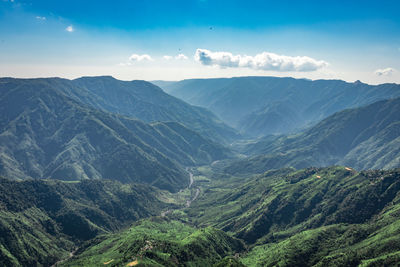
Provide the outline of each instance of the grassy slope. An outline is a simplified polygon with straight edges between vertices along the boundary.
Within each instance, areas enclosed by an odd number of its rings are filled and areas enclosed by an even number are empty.
[[[213,172],[205,166],[194,171],[195,186],[201,189],[200,197],[188,208],[173,211],[165,217],[158,216],[140,220],[129,229],[118,233],[109,233],[105,219],[96,221],[89,217],[102,231],[97,231],[94,236],[81,246],[76,255],[63,264],[67,266],[96,266],[101,265],[118,266],[137,261],[139,266],[200,266],[216,264],[230,264],[240,266],[236,258],[224,258],[240,252],[240,261],[247,266],[308,266],[313,265],[344,266],[393,264],[399,260],[400,198],[400,170],[359,172],[345,167],[311,168],[296,171],[292,169],[273,170],[261,175],[247,178],[218,176],[212,179]],[[60,251],[50,241],[52,237],[43,235],[42,239],[47,240],[41,248],[51,250],[53,255],[61,255],[73,247],[71,235],[63,234],[57,241],[65,243]],[[85,209],[80,209],[78,204],[68,205],[78,207],[70,212],[74,214],[92,214],[87,208],[94,206],[88,202]],[[172,193],[164,193],[162,197],[173,201],[175,197]],[[39,200],[33,203],[35,207],[40,207],[42,203],[50,203],[45,199]],[[48,217],[53,220],[54,214],[64,214],[61,209],[56,212],[48,212]],[[27,206],[23,211],[33,213],[37,211]],[[59,183],[58,186],[65,196],[64,183]],[[68,184],[68,189],[72,185],[79,186],[84,182]],[[100,202],[98,207],[108,207],[105,203]],[[183,195],[190,192],[178,193],[177,200]],[[90,192],[102,192],[91,187]],[[160,214],[159,208],[153,216]],[[142,209],[150,203],[143,203]],[[42,228],[47,224],[40,222]],[[236,238],[242,239],[246,246]],[[49,255],[43,252],[38,253],[42,255]],[[14,206],[22,206],[17,202]],[[94,199],[100,198],[95,194]],[[41,229],[35,225],[34,229]]]
[[[196,201],[188,212],[190,217],[198,221],[199,225],[210,224],[234,233],[249,243],[254,243],[261,238],[265,240],[273,240],[277,238],[273,233],[295,226],[297,230],[303,230],[320,226],[338,223],[362,223],[370,219],[394,199],[400,187],[399,171],[373,171],[359,172],[343,167],[332,167],[328,168],[310,168],[298,171],[287,169],[268,172],[245,183],[241,186],[232,189],[222,190],[206,190],[204,195]]]
[[[86,181],[71,183],[52,181],[29,181],[17,182],[0,178],[0,266],[21,266],[50,265],[58,259],[65,257],[76,246],[81,242],[92,238],[99,234],[116,231],[128,225],[137,219],[160,214],[161,210],[166,209],[167,205],[159,200],[158,191],[148,186],[136,184],[125,185],[112,181]]]
[[[394,206],[389,207],[370,222],[362,224],[337,224],[325,226],[310,230],[303,231],[283,241],[254,247],[251,252],[244,257],[242,262],[248,266],[347,266],[395,266],[400,260],[400,221],[398,220],[400,212],[399,198]]]
[[[393,264],[399,260],[398,250],[400,225],[398,221],[400,214],[400,170],[359,172],[343,167],[331,167],[329,168],[312,168],[296,171],[289,169],[273,171],[245,180],[241,186],[236,185],[222,188],[209,185],[203,189],[204,193],[186,212],[186,216],[195,224],[201,227],[208,225],[214,226],[245,240],[251,247],[249,254],[241,254],[242,262],[249,266],[309,266],[313,265],[346,266],[354,266],[361,264],[380,266],[384,263]]]
[[[127,230],[118,234],[102,236],[87,243],[85,248],[81,249],[76,256],[69,261],[65,263],[65,266],[98,266],[110,261],[109,266],[121,266],[133,261],[138,261],[138,266],[206,266],[217,262],[222,259],[227,255],[232,255],[243,250],[244,246],[240,241],[229,236],[219,230],[210,227],[203,229],[196,229],[177,221],[172,221],[159,217],[140,221]]]

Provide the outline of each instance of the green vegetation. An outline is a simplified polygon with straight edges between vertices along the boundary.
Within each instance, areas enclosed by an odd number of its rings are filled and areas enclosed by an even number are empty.
[[[237,258],[231,257],[225,257],[224,259],[215,264],[214,263],[214,267],[245,267],[245,265],[240,262]]]
[[[65,263],[66,266],[94,266],[111,261],[110,266],[121,266],[137,260],[138,266],[203,266],[207,265],[226,266],[369,266],[395,265],[399,261],[400,201],[400,170],[359,172],[346,167],[312,168],[297,171],[290,168],[270,171],[262,175],[247,178],[227,177],[209,180],[204,178],[204,172],[210,173],[210,168],[202,167],[193,172],[198,174],[193,178],[201,188],[201,196],[188,208],[174,210],[165,217],[155,217],[135,223],[129,230],[116,234],[105,235],[89,241],[81,247],[75,256]],[[246,247],[241,243],[240,239],[246,242]],[[143,253],[145,247],[152,248]]]
[[[233,255],[244,250],[244,246],[242,242],[225,234],[224,232],[210,227],[202,229],[196,229],[177,221],[172,221],[164,218],[157,217],[140,221],[136,223],[129,229],[120,233],[106,236],[102,236],[87,243],[78,251],[77,255],[65,263],[65,266],[99,266],[110,261],[109,266],[124,266],[131,262],[137,261],[139,266],[206,266],[217,262],[227,255]]]
[[[394,265],[399,261],[400,227],[399,220],[400,212],[400,170],[386,171],[369,171],[359,172],[346,167],[332,167],[328,168],[312,168],[296,171],[292,169],[284,169],[266,172],[265,174],[248,179],[240,186],[235,185],[221,189],[210,185],[203,195],[186,211],[189,218],[198,226],[212,225],[244,240],[251,248],[249,253],[241,255],[241,262],[247,266],[355,266],[359,265],[370,266]]]
[[[200,226],[211,225],[229,232],[251,244],[259,242],[270,242],[284,238],[300,231],[326,225],[342,223],[363,223],[371,219],[387,205],[394,201],[400,188],[399,170],[387,171],[370,171],[360,172],[344,167],[332,167],[328,168],[310,168],[298,171],[290,169],[284,169],[267,172],[232,188],[219,189],[209,188],[191,207],[187,212],[189,217]]]
[[[122,82],[109,77],[87,77],[71,81],[62,79],[0,79],[0,174],[11,179],[0,178],[0,266],[163,266],[396,266],[400,260],[400,174],[399,163],[400,97],[335,113],[302,133],[287,136],[270,135],[254,140],[237,140],[227,148],[214,141],[224,139],[223,144],[231,143],[238,135],[206,110],[194,107],[165,94],[160,88],[144,81]],[[358,82],[296,80],[287,78],[244,77],[228,79],[192,80],[163,84],[199,103],[207,98],[212,100],[209,105],[234,123],[243,123],[243,130],[251,134],[285,132],[313,123],[343,108],[358,106],[399,94],[398,85],[369,86]],[[248,90],[243,97],[244,85]],[[373,168],[382,169],[358,171]]]
[[[364,107],[346,110],[332,115],[304,132],[293,136],[267,137],[258,142],[242,146],[243,151],[260,155],[236,161],[226,167],[225,172],[232,174],[262,173],[267,170],[288,167],[303,168],[311,166],[320,166],[343,165],[358,169],[388,169],[400,167],[400,152],[399,148],[400,138],[398,134],[400,127],[400,98],[388,100],[380,101]]]
[[[126,227],[136,220],[141,218],[160,214],[162,210],[167,209],[170,205],[159,200],[157,190],[149,186],[137,184],[124,185],[114,181],[100,180],[87,180],[76,183],[68,183],[57,181],[48,181],[42,180],[18,182],[0,178],[0,266],[19,266],[50,265],[59,259],[65,257],[77,246],[83,241],[93,238],[99,234],[115,231]]]
[[[73,86],[69,80],[53,79],[35,79],[31,80],[13,79],[2,79],[0,86],[0,103],[2,116],[0,120],[0,139],[2,147],[0,154],[0,175],[16,179],[35,178],[51,178],[65,180],[75,180],[99,178],[115,179],[124,182],[142,182],[172,191],[177,191],[187,185],[189,178],[182,166],[187,166],[210,163],[215,160],[230,157],[231,151],[205,138],[182,125],[174,122],[147,124],[137,120],[90,108],[65,94],[68,85]]]
[[[229,127],[221,121],[211,112],[203,108],[189,105],[185,102],[165,93],[158,87],[146,81],[132,81],[128,82],[117,80],[107,75],[102,77],[84,77],[71,81],[78,88],[74,89],[69,89],[69,93],[77,96],[79,100],[96,108],[140,119],[145,122],[156,122],[160,121],[165,122],[169,121],[178,122],[195,131],[207,138],[224,144],[240,137],[235,130]],[[80,92],[85,89],[88,91],[84,95]],[[86,95],[91,95],[90,100]]]
[[[310,230],[303,231],[287,239],[282,241],[254,247],[250,253],[246,255],[242,261],[247,266],[342,266],[395,266],[400,260],[400,239],[399,235],[400,231],[400,224],[397,216],[389,215],[392,209],[399,211],[400,205],[398,204],[381,214],[376,219],[364,224],[344,224],[325,226]]]

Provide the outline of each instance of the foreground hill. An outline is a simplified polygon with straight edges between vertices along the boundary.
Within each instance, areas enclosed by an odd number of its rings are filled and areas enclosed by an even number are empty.
[[[130,229],[117,234],[102,236],[88,243],[78,251],[76,256],[62,265],[65,266],[97,266],[110,264],[113,266],[130,266],[129,264],[141,266],[208,266],[219,262],[226,256],[235,254],[244,250],[244,244],[239,240],[231,237],[222,231],[211,227],[203,229],[196,229],[181,222],[158,217],[147,220],[143,220],[132,225]]]
[[[246,133],[257,136],[262,135],[282,133],[289,133],[297,129],[301,129],[344,109],[361,106],[381,100],[400,96],[400,85],[394,84],[385,84],[374,86],[359,82],[349,83],[338,80],[318,80],[314,81],[303,79],[268,77],[238,77],[226,79],[193,79],[167,83],[157,83],[169,93],[186,101],[191,104],[201,106],[209,109],[229,124]]]
[[[302,168],[312,166],[328,166],[338,164],[350,166],[357,169],[388,169],[400,166],[400,98],[381,101],[366,106],[339,112],[329,117],[302,133],[294,136],[273,138],[269,137],[257,143],[247,146],[247,153],[263,154],[262,155],[238,161],[226,168],[226,172],[233,173],[253,172],[260,173],[270,169],[288,167]]]
[[[399,214],[400,208],[400,170],[359,172],[346,167],[331,167],[327,168],[309,168],[297,171],[290,169],[275,170],[231,184],[227,183],[222,186],[215,186],[223,181],[213,181],[202,187],[202,195],[186,209],[174,210],[165,217],[155,217],[141,220],[123,232],[103,235],[90,240],[82,245],[73,257],[61,264],[65,266],[97,266],[101,265],[122,266],[134,265],[141,266],[221,266],[300,266],[371,266],[395,265],[400,259]]]
[[[92,238],[99,234],[111,232],[125,227],[137,219],[158,214],[168,206],[158,199],[157,190],[149,186],[137,184],[123,185],[115,181],[87,180],[81,182],[69,183],[58,181],[43,180],[15,181],[0,178],[0,266],[49,266],[58,260],[64,258],[82,242]]]
[[[224,230],[245,241],[251,248],[249,253],[241,254],[242,262],[248,266],[357,266],[362,263],[366,266],[394,266],[400,259],[400,234],[400,170],[359,172],[346,167],[330,167],[328,168],[310,168],[297,171],[291,169],[273,170],[246,181],[243,185],[221,188],[210,186],[198,200],[186,211],[189,218],[200,227],[208,225]]]
[[[214,143],[178,123],[158,123],[150,125],[137,120],[94,109],[75,100],[53,85],[51,80],[44,79],[26,80],[3,79],[0,85],[0,110],[2,115],[0,119],[0,174],[14,179],[37,178],[53,178],[65,180],[72,180],[94,178],[103,178],[114,179],[125,182],[142,182],[173,191],[185,187],[189,181],[189,176],[181,166],[203,164],[228,156],[230,152],[221,146]]]

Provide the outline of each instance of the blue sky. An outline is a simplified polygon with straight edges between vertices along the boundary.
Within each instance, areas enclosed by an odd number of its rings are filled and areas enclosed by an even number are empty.
[[[110,75],[125,80],[140,79],[153,80],[157,79],[172,80],[201,77],[225,77],[251,75],[287,76],[317,79],[343,79],[349,81],[359,80],[369,83],[400,82],[400,1],[264,1],[182,0],[80,1],[0,0],[0,76],[29,77],[41,77],[56,76],[72,78],[88,75]]]

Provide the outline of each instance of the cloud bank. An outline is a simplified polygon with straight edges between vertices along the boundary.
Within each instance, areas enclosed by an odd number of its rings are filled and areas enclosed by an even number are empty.
[[[264,52],[254,56],[240,55],[234,55],[229,52],[214,52],[204,49],[197,49],[195,54],[194,59],[204,65],[214,66],[218,66],[222,68],[248,68],[258,70],[288,71],[293,71],[306,72],[318,70],[328,65],[328,63],[324,61],[315,59],[305,56],[298,56],[294,57],[274,54],[275,53]]]
[[[374,73],[378,76],[389,76],[393,74],[394,71],[395,73],[395,69],[391,68],[387,68],[383,69],[377,69]]]
[[[146,54],[140,55],[136,54],[132,54],[129,58],[129,61],[134,62],[147,61],[145,60],[149,61],[153,61],[152,57],[150,55]]]

